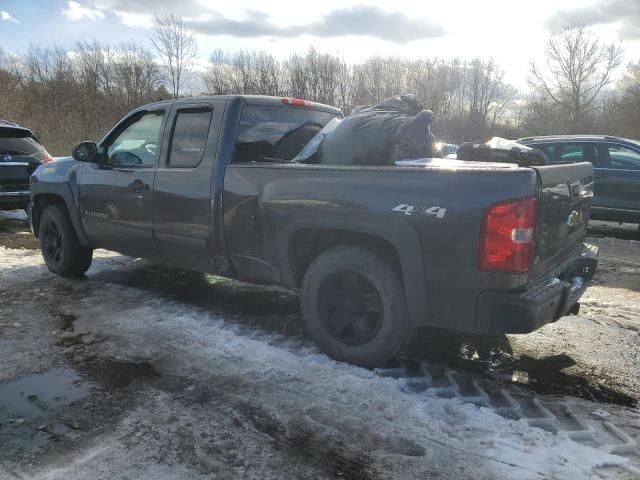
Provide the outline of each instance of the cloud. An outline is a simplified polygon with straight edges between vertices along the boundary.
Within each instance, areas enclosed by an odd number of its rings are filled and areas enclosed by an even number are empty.
[[[411,18],[400,12],[387,12],[375,6],[356,6],[351,8],[335,10],[316,21],[306,25],[280,26],[271,22],[267,14],[255,11],[248,11],[242,20],[231,19],[218,14],[210,15],[202,20],[188,22],[194,31],[207,35],[227,35],[237,37],[256,37],[267,36],[281,38],[297,37],[305,34],[321,37],[338,37],[350,35],[370,36],[397,43],[405,43],[415,40],[438,37],[445,34],[444,29],[439,25],[428,20]]]
[[[159,15],[163,15],[171,13],[182,16],[187,16],[210,11],[197,0],[164,0],[160,1],[156,0],[92,0],[92,5],[96,8],[103,11],[114,11],[120,14],[127,14],[144,15],[152,17],[154,13]]]
[[[93,20],[101,20],[105,18],[105,14],[98,9],[93,9],[85,6],[75,1],[68,1],[68,8],[61,11],[69,20],[74,21],[79,21],[84,19]]]
[[[587,7],[583,7],[567,10],[559,10],[549,17],[545,23],[546,28],[553,33],[556,33],[567,27],[585,27],[598,25],[619,23],[621,27],[619,31],[622,37],[630,40],[640,40],[640,3],[636,0],[600,0],[596,4]]]
[[[21,22],[15,18],[11,16],[8,12],[4,11],[0,11],[0,20],[3,21],[10,21],[18,24]]]
[[[283,38],[295,38],[306,34],[318,37],[338,37],[350,35],[369,36],[397,43],[405,43],[415,40],[439,37],[445,34],[443,27],[427,19],[410,17],[400,12],[389,12],[374,6],[357,6],[335,10],[309,24],[284,26],[278,25],[267,13],[251,10],[245,11],[244,17],[240,19],[229,18],[204,6],[197,0],[165,0],[161,2],[154,0],[90,0],[84,3],[68,1],[68,9],[64,10],[65,15],[72,20],[87,18],[92,20],[105,18],[106,13],[114,13],[124,25],[150,26],[153,12],[159,15],[174,13],[181,15],[193,30],[201,34],[213,36],[223,35],[246,38],[266,37]]]

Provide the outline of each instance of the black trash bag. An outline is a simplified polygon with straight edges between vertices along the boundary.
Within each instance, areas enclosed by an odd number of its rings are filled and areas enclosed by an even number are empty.
[[[336,165],[393,165],[396,160],[433,156],[434,137],[430,133],[429,126],[433,118],[433,112],[424,110],[414,95],[403,95],[389,98],[370,108],[360,109],[355,113],[344,118],[336,127],[321,143],[318,150],[319,162],[323,164]]]

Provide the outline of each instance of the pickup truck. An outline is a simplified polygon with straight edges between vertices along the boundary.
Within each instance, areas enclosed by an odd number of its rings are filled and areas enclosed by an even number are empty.
[[[523,168],[516,165],[436,159],[381,166],[345,166],[293,162],[295,156],[331,119],[343,116],[338,109],[304,100],[258,96],[213,96],[157,102],[138,108],[123,118],[99,143],[83,142],[74,148],[72,157],[41,166],[32,176],[30,214],[33,233],[39,238],[47,269],[62,276],[82,276],[91,265],[93,249],[102,248],[175,266],[258,283],[280,285],[301,291],[302,312],[309,331],[322,350],[333,358],[365,366],[380,366],[397,354],[414,329],[426,326],[473,333],[528,333],[575,310],[597,266],[597,248],[584,244],[592,194],[593,171],[590,163]]]

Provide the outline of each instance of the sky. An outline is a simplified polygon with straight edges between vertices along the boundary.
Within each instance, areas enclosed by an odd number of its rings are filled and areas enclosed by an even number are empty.
[[[605,42],[622,42],[627,62],[640,60],[640,0],[423,0],[419,2],[412,0],[323,0],[319,2],[302,2],[298,0],[238,0],[231,2],[223,0],[0,0],[0,47],[9,52],[25,52],[30,43],[71,48],[79,40],[97,40],[112,43],[132,40],[150,46],[148,36],[154,13],[161,15],[172,13],[182,16],[198,37],[200,59],[204,62],[215,48],[231,51],[242,49],[265,50],[280,58],[315,47],[320,51],[336,54],[351,62],[359,62],[373,55],[396,55],[407,58],[436,57],[452,58],[493,57],[506,71],[506,80],[520,88],[525,88],[530,62],[541,59],[548,36],[567,26],[580,25],[590,27]]]

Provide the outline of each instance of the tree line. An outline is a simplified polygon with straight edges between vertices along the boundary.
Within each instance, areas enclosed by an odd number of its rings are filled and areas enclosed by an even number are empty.
[[[347,114],[356,106],[371,105],[397,93],[415,93],[425,106],[434,112],[435,120],[432,130],[440,140],[448,142],[483,141],[495,135],[512,138],[531,135],[571,133],[603,133],[640,138],[640,62],[630,63],[615,88],[611,88],[614,71],[622,64],[622,51],[618,45],[603,45],[585,29],[572,29],[551,37],[545,51],[547,61],[541,65],[531,64],[530,92],[525,95],[506,82],[504,68],[491,58],[456,59],[436,58],[407,59],[396,56],[374,56],[360,63],[348,63],[338,56],[320,52],[314,48],[279,59],[264,51],[212,51],[206,68],[196,69],[197,43],[180,18],[172,16],[157,19],[151,34],[152,51],[130,42],[112,45],[96,42],[80,42],[70,49],[33,45],[22,55],[0,52],[0,118],[15,121],[34,130],[53,155],[67,155],[74,144],[83,139],[98,139],[129,110],[148,102],[188,95],[221,94],[256,94],[296,97],[338,106]]]

